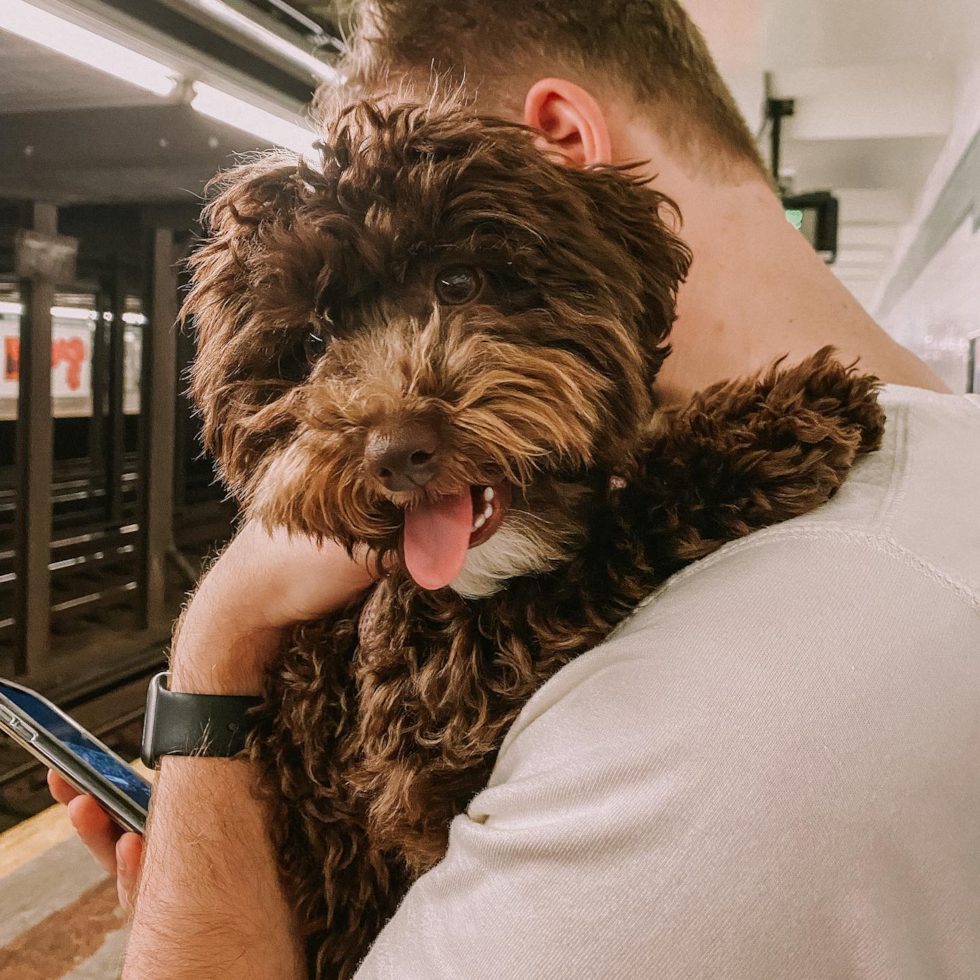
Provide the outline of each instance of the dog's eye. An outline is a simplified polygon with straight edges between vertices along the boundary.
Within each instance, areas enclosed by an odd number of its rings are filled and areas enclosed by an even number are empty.
[[[318,359],[325,353],[327,346],[327,341],[323,334],[322,330],[310,330],[306,337],[305,344],[307,356],[312,360]]]
[[[467,303],[475,299],[482,289],[483,281],[478,271],[470,266],[462,265],[455,265],[442,269],[435,277],[435,291],[439,300],[448,305],[459,305]]]

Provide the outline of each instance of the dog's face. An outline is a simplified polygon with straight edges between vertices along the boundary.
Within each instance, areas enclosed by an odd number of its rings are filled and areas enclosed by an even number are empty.
[[[200,334],[192,390],[204,417],[206,441],[218,458],[224,478],[253,519],[384,553],[388,566],[402,562],[420,585],[476,595],[494,591],[510,576],[548,569],[574,551],[590,494],[613,474],[626,472],[651,409],[650,385],[666,353],[676,289],[689,264],[689,253],[664,222],[672,216],[664,198],[628,174],[609,168],[582,171],[563,167],[535,146],[533,132],[456,107],[382,106],[364,101],[336,114],[314,163],[270,157],[229,174],[206,216],[211,237],[193,259],[194,286],[185,306]]]

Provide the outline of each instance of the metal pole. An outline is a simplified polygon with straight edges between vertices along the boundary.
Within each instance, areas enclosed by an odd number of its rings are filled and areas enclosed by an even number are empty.
[[[17,511],[16,530],[16,609],[17,647],[15,659],[15,674],[38,674],[46,669],[50,656],[50,547],[52,526],[51,497],[53,458],[53,432],[51,384],[52,321],[51,308],[54,304],[55,283],[39,275],[20,281],[25,313],[22,318],[19,355],[18,417],[16,431]],[[57,234],[57,209],[54,205],[37,203],[32,206],[31,224],[34,231],[49,235]]]
[[[774,184],[780,194],[785,194],[785,187],[780,179],[782,128],[782,119],[794,116],[795,112],[795,99],[779,99],[769,96],[766,101],[766,113],[771,125],[770,142],[771,164],[772,175]],[[770,76],[767,76],[767,91],[770,84]]]
[[[778,108],[774,113],[771,122],[771,137],[770,141],[771,149],[771,164],[772,174],[774,182],[777,187],[781,187],[780,176],[781,127],[782,113]]]
[[[97,317],[92,334],[91,364],[91,401],[92,407],[89,423],[88,439],[90,470],[93,480],[101,482],[103,493],[108,494],[104,478],[104,462],[105,436],[104,438],[107,364],[107,315],[111,306],[111,302],[104,279],[100,279],[95,305]]]
[[[169,627],[165,601],[167,552],[173,546],[173,480],[176,397],[176,359],[177,275],[173,232],[169,229],[153,229],[151,247],[152,269],[148,323],[144,332],[143,383],[141,387],[140,518],[141,559],[140,566],[141,617],[145,628]]]
[[[124,437],[124,332],[125,292],[123,275],[117,264],[112,277],[110,304],[112,319],[109,330],[108,377],[108,423],[105,433],[105,468],[106,514],[108,523],[114,527],[122,526],[122,508]]]

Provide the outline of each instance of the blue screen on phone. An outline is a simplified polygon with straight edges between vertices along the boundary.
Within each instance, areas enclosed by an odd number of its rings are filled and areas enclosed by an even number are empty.
[[[20,709],[93,769],[120,789],[146,811],[149,806],[151,786],[132,769],[110,754],[97,744],[80,728],[68,722],[59,714],[55,712],[42,700],[26,691],[0,681],[0,692]]]

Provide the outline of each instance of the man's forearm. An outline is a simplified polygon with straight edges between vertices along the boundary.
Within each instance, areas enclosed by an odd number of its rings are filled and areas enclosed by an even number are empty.
[[[299,980],[306,976],[299,939],[279,884],[263,805],[251,796],[256,772],[248,761],[187,758],[166,758],[154,794],[153,809],[123,980],[222,980],[226,977],[238,980]]]
[[[297,980],[307,977],[301,943],[278,879],[265,806],[252,795],[257,776],[253,764],[246,760],[165,757],[154,792],[140,882],[123,980],[222,980],[227,977],[237,980]],[[180,690],[219,693],[248,693],[260,683],[255,675],[236,678],[220,665],[232,662],[235,651],[221,648],[243,643],[275,643],[274,638],[245,640],[202,612],[198,597],[176,644],[173,687]]]

